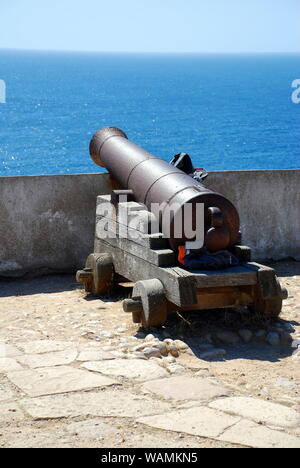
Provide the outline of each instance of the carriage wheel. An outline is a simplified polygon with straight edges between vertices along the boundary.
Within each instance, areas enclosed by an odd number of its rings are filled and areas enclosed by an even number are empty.
[[[134,323],[141,323],[144,329],[153,326],[160,327],[167,321],[167,312],[168,308],[163,285],[158,279],[152,279],[150,280],[144,280],[136,283],[133,290],[132,299],[127,299],[123,301],[123,308],[125,312],[132,313]]]
[[[85,269],[77,272],[76,278],[77,282],[80,282],[84,284],[85,290],[88,293],[90,293],[96,296],[101,295],[107,293],[112,289],[114,280],[114,273],[113,260],[111,255],[106,253],[98,254],[93,253],[87,258],[86,265]]]

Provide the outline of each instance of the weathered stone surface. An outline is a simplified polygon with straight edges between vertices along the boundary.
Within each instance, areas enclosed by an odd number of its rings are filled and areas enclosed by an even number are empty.
[[[43,368],[36,370],[26,370],[8,373],[8,377],[10,381],[24,392],[33,397],[38,396],[69,392],[108,386],[116,384],[116,382],[106,377],[70,367],[66,366],[62,366],[58,367]]]
[[[140,418],[136,422],[152,427],[165,430],[185,433],[202,437],[207,437],[214,438],[222,434],[225,429],[231,426],[239,421],[239,418],[202,406],[179,410],[165,414]]]
[[[16,402],[1,402],[0,405],[0,427],[2,424],[9,423],[19,421],[23,419],[24,419],[24,415],[20,408]]]
[[[97,362],[89,362],[82,365],[82,367],[95,372],[99,372],[108,375],[124,377],[129,379],[133,379],[139,381],[143,381],[152,380],[160,378],[167,377],[168,375],[167,371],[153,362],[140,360],[123,360],[117,359],[113,361]]]
[[[242,420],[231,427],[218,437],[219,440],[251,447],[256,448],[300,448],[300,438],[295,437],[286,433],[268,428],[251,421]]]
[[[149,415],[161,413],[169,411],[170,407],[167,403],[157,401],[133,394],[125,390],[120,391],[111,389],[101,392],[96,392],[74,393],[62,395],[54,395],[37,398],[31,398],[23,399],[20,403],[23,409],[35,419],[52,419],[65,417],[78,417],[87,415],[100,417],[116,417],[120,418],[125,417],[138,417],[142,415]]]
[[[162,380],[157,380],[145,383],[142,387],[143,390],[149,392],[154,393],[166,399],[171,399],[179,401],[186,400],[209,400],[221,396],[228,395],[228,390],[221,384],[217,385],[208,379],[195,377],[181,376],[177,376]]]
[[[17,344],[18,348],[22,349],[25,354],[34,354],[47,353],[59,351],[62,351],[66,349],[75,347],[74,343],[70,342],[63,341],[49,340],[36,340],[31,342],[19,343]]]
[[[104,436],[115,435],[116,429],[110,425],[104,422],[100,419],[90,419],[85,421],[73,423],[67,426],[66,431],[75,436],[82,438],[92,439],[96,439],[100,438]]]
[[[66,365],[71,363],[75,361],[78,353],[75,349],[70,348],[63,351],[47,353],[39,354],[24,355],[17,358],[18,362],[22,364],[31,368],[38,368],[56,366]]]
[[[230,398],[221,399],[210,403],[209,407],[216,409],[232,414],[236,415],[259,422],[274,426],[287,427],[295,427],[300,425],[300,414],[292,409],[282,405],[254,398],[246,397],[232,397]]]
[[[237,333],[231,331],[223,330],[216,333],[216,337],[223,343],[228,344],[236,344],[240,342],[240,339]]]
[[[16,395],[15,394],[7,382],[1,382],[0,385],[0,402],[3,401],[10,400],[14,399]]]
[[[18,356],[22,354],[22,352],[12,345],[4,343],[5,342],[0,342],[0,358],[10,358]]]
[[[173,375],[177,375],[185,373],[186,370],[185,367],[179,364],[175,363],[170,363],[167,367],[168,371]]]
[[[77,358],[77,360],[82,362],[91,361],[113,360],[115,357],[114,355],[107,351],[103,351],[100,349],[92,349],[90,350],[84,350],[80,352]]]
[[[16,371],[24,369],[22,367],[15,359],[11,358],[0,358],[0,373],[6,373],[12,371]]]

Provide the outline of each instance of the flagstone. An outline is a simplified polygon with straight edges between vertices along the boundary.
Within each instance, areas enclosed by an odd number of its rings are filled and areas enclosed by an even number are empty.
[[[136,418],[140,416],[161,413],[167,413],[170,409],[170,405],[167,403],[151,399],[136,395],[126,390],[120,390],[108,388],[104,391],[96,392],[83,392],[47,396],[36,398],[28,398],[21,400],[20,404],[23,409],[35,419],[51,419],[86,416],[86,415],[98,417]]]
[[[21,349],[25,354],[37,354],[54,352],[61,351],[71,348],[76,348],[75,343],[71,342],[64,341],[50,340],[36,340],[27,342],[17,343],[17,347]]]
[[[66,365],[71,363],[76,360],[78,353],[75,349],[70,348],[62,351],[48,353],[38,354],[32,354],[20,356],[17,358],[18,362],[22,364],[31,368],[38,368],[56,366]]]
[[[143,391],[154,393],[166,399],[171,399],[179,401],[186,400],[210,400],[217,397],[228,395],[230,391],[221,384],[216,383],[208,378],[181,376],[175,376],[168,379],[156,380],[144,383],[142,387]]]
[[[103,387],[113,385],[117,383],[109,378],[89,372],[67,366],[55,367],[43,368],[35,370],[26,370],[8,373],[8,377],[10,381],[24,392],[33,397],[38,396],[77,391]]]
[[[23,368],[15,359],[11,358],[0,358],[0,373],[7,373],[11,371],[15,371],[22,370]]]
[[[300,448],[300,438],[294,436],[280,431],[274,430],[251,421],[246,420],[242,420],[227,430],[217,438],[219,440],[251,447],[256,448]]]
[[[210,403],[209,407],[223,411],[227,413],[236,415],[262,423],[274,426],[287,427],[295,427],[300,426],[300,414],[294,410],[283,405],[250,397],[234,397],[230,398],[220,399]]]
[[[143,382],[144,381],[162,378],[169,376],[168,372],[163,368],[158,365],[154,362],[147,361],[141,360],[134,360],[116,359],[112,361],[88,362],[81,366],[92,371],[114,376],[124,377],[128,379],[132,379]]]
[[[239,421],[240,418],[203,406],[199,406],[191,408],[179,410],[165,414],[156,415],[137,419],[137,422],[154,428],[171,431],[190,434],[196,436],[212,438],[216,438],[224,432],[223,431]]]

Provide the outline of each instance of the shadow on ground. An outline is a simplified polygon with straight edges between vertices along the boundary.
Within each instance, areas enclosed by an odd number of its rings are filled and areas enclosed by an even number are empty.
[[[80,289],[81,287],[76,281],[75,275],[52,275],[42,277],[29,279],[27,278],[7,280],[8,279],[0,279],[0,297],[25,296],[39,294],[48,294],[69,291],[76,289]]]

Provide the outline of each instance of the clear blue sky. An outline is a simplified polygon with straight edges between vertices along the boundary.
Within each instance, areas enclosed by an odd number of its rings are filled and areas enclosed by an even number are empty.
[[[45,49],[54,50],[152,52],[237,52],[300,52],[300,0],[110,0],[0,0],[0,48]]]

